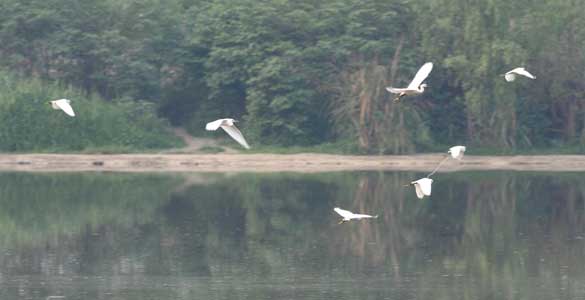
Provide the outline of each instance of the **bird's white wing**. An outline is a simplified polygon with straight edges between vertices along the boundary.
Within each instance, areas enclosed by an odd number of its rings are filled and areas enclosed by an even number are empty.
[[[72,117],[76,116],[75,115],[74,111],[70,104],[70,101],[66,99],[63,99],[55,101],[55,104],[68,115]]]
[[[521,67],[517,67],[519,68],[515,68],[507,72],[506,74],[515,73],[519,72],[517,71],[524,69]]]
[[[245,148],[250,150],[250,147],[243,136],[239,129],[234,125],[232,126],[221,126],[221,128],[225,131],[235,140]]]
[[[398,94],[402,93],[403,92],[410,90],[406,88],[400,88],[386,87],[386,90],[391,93]]]
[[[364,214],[354,214],[354,218],[360,218],[358,219],[367,218],[377,218],[377,216],[375,216]]]
[[[515,71],[516,74],[522,75],[532,79],[535,79],[535,76],[530,73],[523,68],[516,68]]]
[[[431,188],[433,180],[429,178],[423,178],[419,180],[418,181],[419,185],[422,193],[427,196],[430,196],[431,194]]]
[[[459,146],[459,154],[457,158],[461,160],[463,157],[466,150],[466,147],[464,146]]]
[[[408,86],[407,88],[410,89],[418,89],[422,82],[427,78],[431,71],[433,67],[433,63],[429,62],[427,62],[420,68],[411,82]]]
[[[424,195],[422,191],[419,183],[414,183],[415,189],[416,194],[419,199],[421,199],[425,196]]]
[[[451,156],[452,158],[456,158],[456,157],[458,154],[458,149],[457,151],[456,147],[451,147],[448,151],[448,152]]]
[[[352,212],[335,207],[334,210],[337,213],[342,216],[342,217],[346,219],[350,219],[354,217],[354,214]]]
[[[449,152],[453,158],[457,159],[461,159],[466,149],[465,146],[454,146],[449,149]]]
[[[221,126],[225,119],[219,119],[212,122],[207,123],[206,126],[206,130],[210,131],[214,131],[218,129]]]

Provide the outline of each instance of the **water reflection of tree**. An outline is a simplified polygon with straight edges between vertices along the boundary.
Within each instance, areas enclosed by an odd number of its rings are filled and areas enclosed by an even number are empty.
[[[296,259],[307,254],[327,236],[326,231],[332,221],[331,202],[346,190],[338,185],[350,176],[346,175],[270,175],[246,174],[239,176],[231,177],[229,181],[217,183],[213,185],[193,187],[189,194],[206,195],[198,199],[198,209],[207,213],[209,222],[208,227],[210,231],[208,237],[211,268],[223,274],[240,275],[250,278],[257,276],[266,276],[287,271]],[[241,266],[246,268],[239,269],[232,266]]]
[[[0,175],[0,273],[0,284],[4,283],[1,279],[12,278],[16,275],[25,274],[36,274],[50,278],[97,274],[106,272],[110,274],[127,274],[139,271],[144,262],[139,259],[141,252],[134,248],[138,229],[150,223],[157,208],[167,200],[168,192],[179,180],[175,178],[155,175],[109,174],[47,174],[5,173]],[[43,295],[51,291],[58,291],[58,283],[50,282],[40,285],[25,278],[20,281],[18,289],[0,288],[0,299],[10,299],[10,295],[24,291]]]
[[[511,173],[482,173],[444,174],[436,180],[432,197],[422,200],[416,198],[412,189],[402,186],[417,175],[405,173],[377,173],[367,172],[342,176],[262,175],[246,175],[230,179],[229,187],[226,183],[205,187],[214,190],[221,189],[226,200],[211,198],[198,207],[207,211],[219,210],[212,207],[227,201],[237,218],[209,225],[209,261],[211,270],[219,270],[218,274],[248,277],[274,275],[300,277],[316,274],[341,278],[389,273],[395,286],[412,281],[414,272],[421,298],[488,297],[493,293],[505,298],[511,298],[518,293],[531,294],[530,278],[558,278],[551,275],[563,265],[580,266],[584,261],[583,249],[566,243],[564,239],[569,232],[583,232],[583,192],[578,189],[579,178],[571,177],[551,182],[552,176]],[[330,210],[335,206],[361,212],[380,214],[380,219],[336,225],[337,216]],[[575,283],[584,274],[568,267],[566,281]],[[548,292],[557,288],[549,283]],[[209,217],[210,223],[219,216]],[[210,190],[209,195],[218,194]],[[564,252],[559,258],[558,251]],[[548,263],[543,265],[541,258]]]
[[[408,285],[418,298],[519,298],[551,299],[563,294],[567,299],[582,294],[585,257],[585,223],[584,210],[585,186],[579,174],[552,175],[497,172],[455,173],[436,176],[432,197],[418,200],[412,188],[402,186],[420,175],[401,172],[358,172],[321,174],[241,174],[206,182],[179,185],[175,178],[123,175],[119,177],[66,175],[59,177],[25,174],[0,176],[0,242],[19,251],[0,256],[1,273],[6,274],[33,272],[51,275],[74,276],[79,274],[117,276],[147,275],[178,278],[172,293],[176,298],[187,299],[209,295],[189,276],[204,276],[208,284],[214,284],[213,278],[232,278],[229,282],[221,282],[222,297],[228,298],[241,292],[241,287],[256,281],[290,284],[304,282],[327,284],[328,280],[360,278],[360,282],[369,282],[379,277],[389,279],[384,286],[401,287]],[[338,216],[331,209],[336,206],[359,212],[379,214],[379,219],[337,225]],[[262,291],[249,292],[262,299]],[[128,283],[118,281],[108,288]],[[356,296],[348,291],[337,295]]]
[[[572,290],[565,295],[578,294],[580,283],[584,276],[585,253],[583,248],[584,222],[583,205],[585,190],[578,177],[569,176],[556,180],[556,176],[493,172],[444,175],[436,181],[432,198],[422,200],[416,199],[412,190],[401,186],[415,175],[402,173],[365,173],[357,175],[353,197],[347,200],[337,199],[349,210],[382,214],[380,219],[344,224],[336,229],[329,249],[330,257],[345,258],[353,263],[344,266],[348,272],[371,273],[392,271],[393,285],[399,286],[405,276],[410,277],[413,271],[420,272],[417,290],[422,298],[471,298],[494,297],[513,298],[520,294],[537,296],[545,290],[552,299],[557,291]],[[541,286],[531,283],[534,279],[544,282]]]
[[[335,256],[344,256],[348,255],[360,257],[362,266],[379,266],[389,262],[395,275],[400,276],[400,265],[398,256],[404,249],[413,247],[417,240],[416,232],[409,226],[410,222],[403,222],[403,214],[406,208],[405,201],[417,201],[412,198],[413,192],[403,184],[409,182],[410,174],[398,173],[365,173],[358,176],[353,198],[346,204],[348,209],[358,212],[379,214],[379,218],[375,220],[367,220],[350,224],[344,224],[336,230],[335,241],[331,250]],[[421,205],[416,202],[415,206]],[[414,207],[415,211],[420,208]]]
[[[153,210],[167,198],[169,187],[179,180],[169,177],[146,175],[118,175],[80,174],[43,174],[5,173],[0,175],[0,242],[5,245],[36,243],[56,238],[60,235],[75,235],[88,226],[92,228],[111,223],[122,224],[132,224],[138,222],[148,222]]]
[[[582,244],[578,247],[573,243],[566,243],[571,228],[583,228],[583,193],[576,197],[575,190],[580,185],[572,180],[555,181],[553,176],[529,176],[521,174],[499,174],[497,176],[476,174],[464,179],[458,176],[451,176],[454,180],[450,184],[461,181],[467,186],[461,196],[465,198],[465,216],[461,223],[463,227],[463,233],[448,255],[440,255],[426,268],[420,281],[421,297],[450,298],[463,295],[467,298],[493,297],[510,299],[522,295],[529,295],[537,299],[550,299],[558,296],[562,286],[551,279],[561,279],[565,281],[564,286],[577,286],[583,279],[584,272],[581,267],[585,261]],[[437,278],[445,278],[449,281],[459,283],[450,285],[454,290],[436,289],[427,289],[426,285],[439,284]],[[578,272],[574,272],[572,278],[558,273],[563,270],[563,266],[577,266]],[[579,205],[580,209],[569,210]],[[577,293],[576,289],[568,293]]]

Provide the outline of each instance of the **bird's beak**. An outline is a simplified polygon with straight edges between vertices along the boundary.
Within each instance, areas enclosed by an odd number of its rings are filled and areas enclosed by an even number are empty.
[[[339,224],[337,225],[342,224],[346,221],[344,220],[343,219],[339,221],[338,223]]]

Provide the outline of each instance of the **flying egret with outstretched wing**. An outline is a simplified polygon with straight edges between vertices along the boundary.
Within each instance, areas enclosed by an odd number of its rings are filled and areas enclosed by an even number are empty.
[[[353,220],[358,220],[366,218],[375,218],[379,217],[377,215],[373,216],[365,214],[355,214],[349,211],[341,209],[335,206],[334,211],[337,213],[341,216],[342,216],[342,220],[339,223],[339,224]]]
[[[388,87],[385,89],[391,93],[398,94],[394,101],[400,100],[403,96],[408,95],[420,94],[424,92],[424,90],[427,85],[422,83],[429,75],[432,70],[433,66],[433,62],[427,62],[418,70],[415,76],[408,86],[407,88],[400,88]]]
[[[236,120],[229,118],[220,119],[210,122],[206,124],[206,130],[210,131],[214,131],[221,127],[221,128],[246,149],[250,149],[250,147],[243,136],[239,129],[235,125]]]
[[[427,178],[429,178],[438,171],[438,170],[442,165],[449,157],[449,155],[453,158],[458,160],[462,160],[465,150],[466,152],[466,148],[465,146],[457,145],[459,146],[454,146],[450,148],[447,152],[448,153],[438,164],[433,170],[432,172],[427,175]]]
[[[505,73],[504,76],[506,81],[510,82],[515,80],[517,75],[520,75],[533,79],[537,78],[526,70],[525,68],[521,67],[519,67]]]
[[[431,187],[433,180],[425,177],[415,181],[411,182],[411,185],[414,185],[417,197],[420,199],[424,198],[424,196],[430,196],[431,194]]]
[[[448,152],[451,156],[452,158],[460,160],[462,159],[466,150],[466,148],[465,146],[457,145],[459,146],[454,146],[449,149]]]
[[[61,110],[65,112],[68,116],[75,117],[75,114],[73,109],[70,105],[71,101],[67,99],[59,99],[57,100],[48,101],[48,102],[52,107],[55,110]]]

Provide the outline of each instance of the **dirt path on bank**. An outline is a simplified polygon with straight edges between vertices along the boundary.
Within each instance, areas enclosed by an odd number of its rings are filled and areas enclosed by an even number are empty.
[[[0,154],[0,171],[65,171],[69,172],[82,171],[156,172],[320,172],[362,170],[404,170],[424,172],[430,172],[444,156],[440,154],[381,156],[353,156],[318,154],[300,154],[288,155],[266,154],[168,154],[125,154],[103,155],[77,154]],[[468,155],[461,162],[451,159],[442,166],[438,173],[471,170],[507,170],[530,171],[585,171],[585,156],[577,155],[513,156],[474,156]]]
[[[223,149],[223,153],[232,154],[239,152],[232,148],[221,146],[215,139],[209,138],[194,137],[188,133],[185,129],[180,127],[175,127],[177,128],[173,128],[173,133],[184,141],[185,147],[166,150],[161,152],[167,154],[203,154],[202,148],[207,147],[215,147]]]

